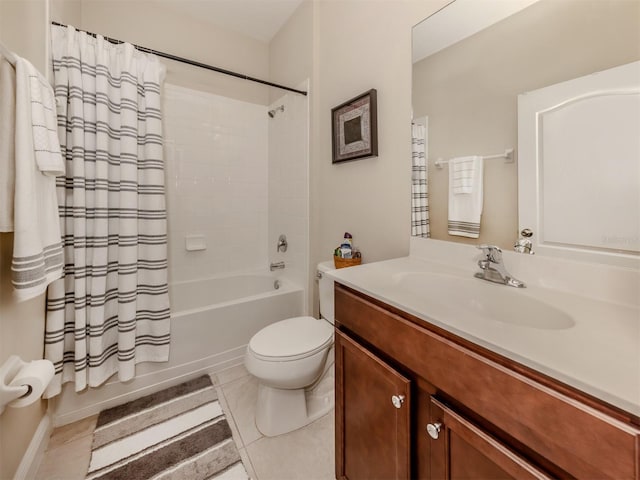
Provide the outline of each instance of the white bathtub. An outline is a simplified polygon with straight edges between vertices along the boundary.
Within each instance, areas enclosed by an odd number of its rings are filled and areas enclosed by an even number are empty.
[[[297,289],[283,280],[278,280],[280,287],[276,291],[274,284],[276,276],[267,274],[240,274],[232,276],[216,277],[196,281],[178,282],[170,285],[170,296],[172,317],[182,316],[187,312],[204,308],[208,309],[231,303],[244,302],[261,298],[283,294]]]
[[[246,345],[252,336],[263,327],[282,319],[303,314],[303,289],[279,278],[279,289],[274,288],[275,275],[257,273],[212,278],[195,281],[170,284],[171,314],[171,346],[169,363],[138,363],[136,378],[124,384],[112,378],[99,388],[75,394],[73,384],[66,384],[55,401],[54,412],[54,425],[63,425],[94,414],[102,410],[175,384],[203,373],[219,371],[242,362]]]

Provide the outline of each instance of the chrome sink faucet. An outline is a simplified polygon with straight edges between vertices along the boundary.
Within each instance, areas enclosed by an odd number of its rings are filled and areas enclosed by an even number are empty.
[[[475,277],[485,280],[518,288],[522,288],[526,287],[525,283],[511,276],[504,265],[502,255],[502,251],[499,247],[492,245],[478,245],[477,248],[482,250],[485,257],[478,261],[478,265],[482,271],[475,273]]]

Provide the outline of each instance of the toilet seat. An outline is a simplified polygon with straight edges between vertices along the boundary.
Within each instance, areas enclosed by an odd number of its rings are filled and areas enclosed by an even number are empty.
[[[329,347],[333,341],[333,327],[324,320],[319,320],[309,316],[295,317],[276,322],[262,329],[251,338],[248,347],[252,354],[260,360],[276,362],[294,361],[311,356]]]

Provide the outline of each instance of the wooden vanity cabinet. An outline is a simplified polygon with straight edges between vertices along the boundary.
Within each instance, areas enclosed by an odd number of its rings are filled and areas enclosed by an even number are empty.
[[[410,381],[379,358],[338,330],[335,336],[336,362],[336,426],[336,445],[342,447],[336,450],[336,479],[376,479],[409,478],[410,474]]]
[[[479,427],[436,399],[432,397],[430,407],[431,417],[439,421],[428,424],[431,429],[430,433],[434,435],[429,462],[430,466],[431,478],[446,479],[473,479],[471,478],[498,480],[507,479],[549,479],[553,478],[541,469],[533,464],[493,437],[485,430]]]
[[[460,479],[537,478],[640,479],[640,423],[639,419],[419,319],[336,283],[335,298],[336,334],[336,478],[349,480],[394,479]],[[393,399],[403,396],[401,403]]]

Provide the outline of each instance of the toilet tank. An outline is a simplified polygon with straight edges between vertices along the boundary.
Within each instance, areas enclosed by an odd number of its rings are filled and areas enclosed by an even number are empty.
[[[320,262],[317,267],[319,282],[320,315],[332,324],[334,324],[334,281],[324,274],[328,271],[335,269],[333,261]]]

